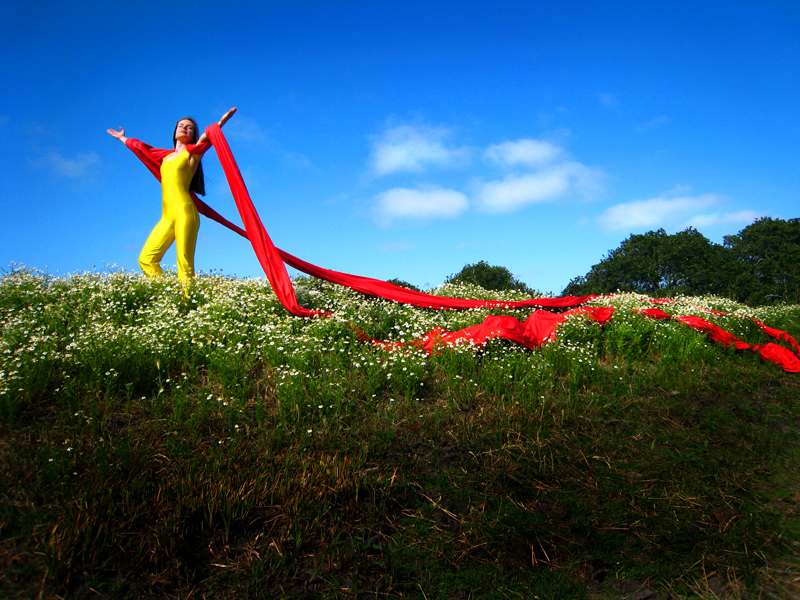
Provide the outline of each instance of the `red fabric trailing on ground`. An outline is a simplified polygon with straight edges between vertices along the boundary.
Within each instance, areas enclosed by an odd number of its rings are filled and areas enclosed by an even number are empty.
[[[578,307],[600,296],[591,296],[531,299],[511,302],[442,297],[412,290],[376,279],[343,273],[316,266],[291,255],[275,247],[265,229],[250,198],[240,172],[219,125],[215,124],[206,128],[206,134],[216,150],[244,225],[244,230],[219,215],[192,192],[191,195],[199,213],[221,224],[249,240],[281,304],[291,313],[303,317],[326,317],[329,313],[307,309],[299,305],[284,263],[308,275],[351,288],[363,293],[406,304],[439,310],[476,308],[575,307],[561,314],[538,309],[523,322],[511,316],[489,315],[482,323],[454,332],[436,328],[412,344],[430,354],[442,346],[464,340],[475,345],[481,345],[491,338],[503,338],[531,349],[553,340],[557,326],[572,315],[585,314],[601,325],[607,323],[615,310],[611,307]],[[800,359],[790,350],[776,344],[751,345],[737,339],[734,335],[699,317],[691,316],[674,317],[657,308],[637,311],[650,318],[677,320],[703,333],[713,340],[724,345],[757,352],[763,358],[779,365],[787,372],[800,373]],[[160,163],[172,150],[155,149],[130,138],[127,145],[160,182]],[[766,334],[800,351],[800,344],[785,332],[769,327],[757,320],[753,319]],[[381,347],[395,348],[403,345],[371,339],[362,330],[353,327],[361,340]],[[671,303],[673,299],[650,299],[651,303],[663,305]],[[720,311],[708,311],[715,314],[726,314]]]
[[[764,359],[781,366],[785,371],[793,373],[800,373],[800,358],[790,350],[774,343],[769,343],[761,345],[752,345],[740,340],[730,333],[704,319],[694,316],[672,316],[657,308],[638,310],[639,313],[654,319],[669,319],[676,320],[703,333],[710,339],[727,347],[733,346],[740,350],[749,350],[758,354]],[[781,334],[790,340],[795,341],[789,335],[777,330],[771,330]],[[772,336],[781,339],[777,335]]]
[[[752,317],[748,317],[765,333],[771,337],[787,344],[793,349],[794,353],[800,353],[800,343],[787,333],[778,329],[769,327],[761,321]],[[695,307],[715,315],[724,316],[730,314],[724,311],[708,309],[694,304]],[[674,302],[675,299],[650,299],[650,303],[665,305]],[[771,350],[765,350],[765,352],[771,352]],[[777,354],[783,354],[782,352]]]
[[[752,320],[768,335],[773,338],[789,344],[793,348],[795,352],[800,352],[800,344],[791,336],[784,331],[769,327],[762,322],[754,318]]]
[[[511,316],[493,315],[486,317],[483,323],[454,332],[448,332],[441,328],[435,328],[419,340],[415,341],[416,346],[424,350],[429,354],[433,353],[443,346],[465,340],[477,346],[483,345],[489,339],[502,338],[519,344],[531,349],[554,340],[557,326],[570,317],[577,314],[586,314],[601,326],[607,323],[615,310],[611,307],[577,307],[561,313],[554,313],[543,310],[534,311],[523,323]]]
[[[306,309],[298,304],[292,283],[281,258],[256,212],[237,165],[219,126],[215,124],[206,128],[206,135],[211,139],[223,168],[250,242],[266,275],[282,305],[293,314],[304,317],[315,317],[326,316],[325,312]]]
[[[329,315],[321,311],[312,311],[299,305],[284,263],[306,274],[369,294],[398,302],[434,309],[462,309],[480,307],[503,308],[532,307],[573,307],[591,300],[594,296],[531,299],[512,302],[441,297],[412,290],[376,279],[342,273],[313,265],[275,247],[259,218],[220,126],[213,125],[206,129],[206,134],[216,149],[244,225],[244,230],[224,218],[192,193],[191,195],[199,213],[221,224],[249,240],[280,302],[290,313],[304,317],[321,317]],[[614,309],[606,307],[598,308],[581,307],[559,314],[537,309],[523,324],[511,316],[488,316],[483,323],[454,332],[435,329],[413,344],[430,353],[438,346],[464,339],[480,346],[489,339],[501,337],[531,348],[554,339],[556,326],[574,313],[588,313],[596,322],[603,324],[609,320]],[[136,140],[129,139],[128,146],[160,182],[160,164],[171,150],[153,148]],[[372,339],[359,329],[354,327],[360,339],[373,344],[389,348],[401,346]]]
[[[227,178],[250,241],[281,302],[291,313],[303,316],[314,316],[306,314],[307,310],[297,305],[290,279],[283,265],[284,261],[304,273],[372,295],[401,303],[436,309],[458,309],[482,307],[512,308],[541,306],[558,307],[576,306],[590,300],[593,296],[531,299],[513,302],[452,298],[436,296],[412,290],[380,280],[324,269],[301,260],[275,248],[265,230],[256,212],[233,156],[219,126],[215,124],[206,128],[206,134],[211,140]]]
[[[133,138],[128,138],[125,145],[140,159],[159,182],[161,181],[160,168],[163,159],[175,150],[153,148]],[[224,218],[202,201],[195,193],[190,191],[190,195],[199,213],[219,223],[246,238],[247,236],[246,232],[242,229]]]

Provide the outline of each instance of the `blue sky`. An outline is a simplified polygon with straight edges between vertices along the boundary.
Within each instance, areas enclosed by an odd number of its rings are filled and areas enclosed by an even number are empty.
[[[138,252],[160,215],[160,187],[134,155],[105,132],[110,126],[157,147],[168,147],[176,119],[191,114],[205,127],[234,105],[240,109],[224,130],[266,229],[278,247],[319,266],[380,279],[399,278],[419,286],[434,287],[467,264],[482,260],[505,267],[534,289],[557,293],[630,235],[664,227],[670,233],[693,226],[717,243],[762,216],[797,218],[800,187],[800,4],[792,1],[662,2],[469,2],[146,2],[28,2],[9,0],[0,5],[0,179],[0,267],[16,263],[66,274],[115,264],[136,271]],[[201,222],[195,268],[245,277],[264,275],[247,241],[206,219]],[[238,224],[238,215],[214,151],[204,157],[208,204]],[[173,249],[162,264],[176,263]]]

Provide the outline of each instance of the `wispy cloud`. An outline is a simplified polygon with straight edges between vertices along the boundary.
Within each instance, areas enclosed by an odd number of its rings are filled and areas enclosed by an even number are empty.
[[[74,158],[68,158],[57,152],[50,152],[45,158],[37,163],[49,168],[58,175],[74,179],[80,178],[86,176],[91,168],[100,163],[100,156],[93,152],[79,154]]]
[[[297,152],[289,151],[283,151],[283,158],[291,164],[297,167],[308,168],[312,166],[310,159],[305,155],[301,153]]]
[[[512,167],[520,165],[531,167],[538,167],[550,163],[562,157],[565,153],[562,149],[548,141],[529,139],[522,139],[512,142],[507,142],[490,146],[486,150],[484,154],[487,159],[504,166]]]
[[[639,125],[634,128],[637,132],[642,133],[659,128],[669,123],[670,119],[665,115],[661,115],[643,124]]]
[[[467,197],[462,193],[452,190],[433,187],[424,187],[416,189],[396,188],[381,193],[376,196],[377,204],[377,217],[380,222],[387,224],[399,219],[423,220],[452,218],[460,215],[468,209],[469,203]]]
[[[278,156],[291,166],[306,169],[313,166],[308,156],[300,152],[287,150],[279,143],[274,140],[268,131],[264,130],[257,120],[246,116],[242,116],[237,113],[224,127],[225,135],[230,139],[249,144],[257,144],[262,148],[271,152]]]
[[[748,225],[757,219],[767,215],[751,210],[744,210],[730,213],[723,213],[717,212],[709,214],[692,216],[685,225],[694,227],[698,229],[720,225],[734,224],[739,225]]]
[[[562,173],[554,170],[524,175],[509,175],[504,180],[485,183],[481,187],[478,194],[478,204],[484,211],[497,213],[515,211],[527,205],[550,201],[566,192],[569,188],[569,179]]]
[[[450,147],[445,142],[452,135],[448,128],[413,125],[404,125],[388,129],[374,139],[371,160],[372,172],[377,176],[383,176],[398,172],[421,172],[432,166],[439,167],[448,167],[464,165],[469,161],[470,151],[465,147]]]
[[[537,171],[529,173],[508,175],[503,180],[484,183],[480,186],[477,195],[478,207],[486,212],[495,213],[506,213],[521,209],[528,205],[554,201],[572,195],[576,195],[588,199],[599,196],[604,192],[606,176],[603,171],[583,165],[574,161],[565,161],[546,165]]]
[[[461,192],[434,186],[410,188],[395,188],[375,196],[377,220],[384,225],[399,220],[423,220],[455,218],[471,208],[490,213],[506,213],[516,211],[533,204],[576,198],[592,199],[605,193],[606,174],[599,169],[589,167],[571,159],[567,151],[552,141],[527,138],[489,145],[482,152],[487,167],[503,169],[506,173],[505,178],[491,181],[479,180],[471,185],[472,190],[469,197]],[[401,171],[420,171],[432,164],[443,166],[463,163],[468,157],[468,149],[447,147],[444,140],[450,133],[445,129],[420,126],[401,126],[386,131],[374,142],[372,167],[375,174],[385,174]]]
[[[607,108],[617,108],[619,104],[617,97],[613,94],[608,92],[599,92],[598,97],[601,105]]]
[[[679,186],[674,189],[662,193],[658,197],[618,204],[609,208],[596,219],[603,229],[610,232],[615,231],[627,232],[658,228],[673,229],[683,229],[691,225],[698,228],[722,224],[747,224],[762,215],[751,210],[726,212],[717,209],[728,200],[725,196],[713,193],[694,195],[689,195],[687,186]]]
[[[267,140],[267,136],[257,121],[249,117],[237,114],[224,126],[224,130],[227,137],[245,142],[263,142]]]
[[[414,250],[418,247],[414,242],[392,242],[381,245],[379,249],[385,252],[401,252],[405,251]]]

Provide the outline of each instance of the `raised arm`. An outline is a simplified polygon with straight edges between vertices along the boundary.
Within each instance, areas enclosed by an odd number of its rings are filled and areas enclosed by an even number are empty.
[[[223,115],[218,124],[221,128],[233,115],[237,110],[236,106]],[[198,141],[198,145],[209,140],[204,131],[204,133],[200,137]]]
[[[154,148],[135,139],[126,137],[124,129],[121,127],[119,131],[112,129],[107,130],[109,134],[123,143],[139,158],[156,177],[160,180],[160,167],[163,159],[174,151],[173,149],[160,149]]]
[[[205,132],[200,137],[196,144],[188,146],[187,150],[189,153],[189,163],[192,169],[195,170],[205,152],[211,147],[211,143]],[[237,111],[236,107],[234,107],[225,114],[218,123],[220,127]]]
[[[237,109],[238,108],[234,107],[228,111],[221,119],[218,124],[221,127],[230,119],[237,110]]]
[[[221,127],[226,124],[236,111],[236,107],[235,106],[223,115],[218,124]],[[208,141],[208,137],[204,131],[200,138],[196,143],[201,144],[204,142]]]
[[[125,143],[128,139],[125,135],[125,130],[121,126],[119,131],[112,129],[108,129],[107,132],[114,137],[123,143]]]
[[[128,138],[125,135],[124,129],[121,126],[119,131],[112,129],[108,129],[107,132],[114,137],[123,143],[126,143]],[[236,106],[224,114],[218,123],[221,128],[233,115],[237,110]],[[199,145],[209,141],[205,133],[200,136],[196,145]]]

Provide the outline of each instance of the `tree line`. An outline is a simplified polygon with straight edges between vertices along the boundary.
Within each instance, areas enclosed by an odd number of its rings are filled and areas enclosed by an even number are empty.
[[[761,218],[734,235],[724,236],[722,245],[713,243],[692,227],[674,234],[667,234],[664,229],[632,235],[606,256],[585,275],[572,279],[561,294],[577,296],[614,293],[618,291],[641,293],[656,297],[711,294],[725,297],[753,306],[782,302],[800,305],[800,219]],[[534,293],[529,287],[515,278],[507,268],[482,262],[468,264],[459,272],[448,277],[446,281],[475,284],[490,290],[517,290]],[[397,284],[417,289],[406,282],[394,280]]]
[[[713,243],[692,227],[671,235],[661,229],[631,236],[610,252],[584,276],[573,278],[563,291],[563,295],[607,294],[618,291],[642,293],[657,297],[671,297],[682,294],[691,295],[713,294],[730,298],[753,306],[781,302],[800,304],[800,219],[761,218],[734,235],[724,236],[722,245]]]
[[[522,282],[516,279],[506,267],[489,265],[485,260],[474,264],[467,264],[461,271],[446,278],[445,283],[454,283],[478,285],[484,289],[497,291],[518,290],[530,295],[534,295],[535,291]],[[391,283],[421,292],[420,288],[401,279],[396,278],[386,280]]]

